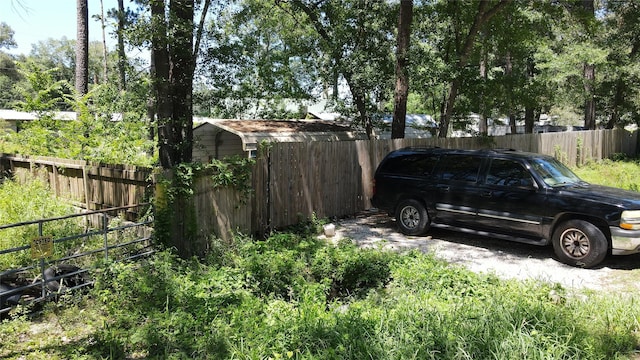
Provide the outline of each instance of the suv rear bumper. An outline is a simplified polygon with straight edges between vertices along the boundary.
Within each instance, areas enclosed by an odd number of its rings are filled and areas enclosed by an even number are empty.
[[[626,255],[631,254],[640,253],[640,230],[627,230],[612,226],[610,227],[612,246],[612,255]]]

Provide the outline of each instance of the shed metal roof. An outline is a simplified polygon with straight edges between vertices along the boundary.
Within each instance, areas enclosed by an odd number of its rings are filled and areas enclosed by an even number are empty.
[[[356,131],[345,125],[338,124],[333,121],[303,120],[234,120],[222,119],[194,118],[194,121],[204,122],[196,128],[209,124],[214,126],[222,130],[230,132],[240,137],[243,143],[243,148],[245,151],[256,150],[259,143],[263,141],[274,142],[296,142],[319,141],[337,141],[358,140],[367,139],[366,134],[360,131]]]

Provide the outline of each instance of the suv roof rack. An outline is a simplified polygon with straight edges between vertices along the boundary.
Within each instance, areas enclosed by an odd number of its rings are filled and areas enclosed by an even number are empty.
[[[438,146],[409,146],[401,149],[402,150],[425,150],[436,149],[440,149],[440,147]]]
[[[519,150],[512,148],[495,148],[491,149],[486,149],[486,151],[491,152],[521,152],[521,150]]]

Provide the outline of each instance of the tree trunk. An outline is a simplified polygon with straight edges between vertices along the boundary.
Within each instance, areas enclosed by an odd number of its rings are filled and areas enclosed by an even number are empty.
[[[488,131],[487,108],[485,98],[485,90],[487,82],[487,52],[485,43],[484,38],[486,38],[486,35],[483,31],[482,51],[482,55],[480,59],[479,68],[479,74],[481,81],[481,86],[479,100],[479,108],[480,116],[478,128],[479,134],[482,136],[488,136]]]
[[[535,119],[535,110],[534,106],[528,102],[525,106],[525,133],[529,134],[533,133]],[[535,77],[535,63],[532,59],[528,59],[527,64],[527,77],[530,83],[533,82],[533,78]]]
[[[103,82],[106,83],[108,82],[108,51],[106,41],[106,35],[105,28],[106,30],[105,18],[104,13],[103,0],[100,0],[100,10],[101,12],[100,17],[102,34],[103,52]]]
[[[509,114],[509,121],[510,133],[513,134],[517,134],[517,119],[516,114],[512,111],[510,111]]]
[[[158,199],[156,206],[156,226],[160,229],[158,239],[167,246],[176,249],[179,255],[184,258],[203,255],[206,249],[206,240],[198,236],[195,203],[192,195],[195,178],[191,177],[187,167],[179,165],[192,162],[193,122],[192,107],[193,77],[195,66],[194,37],[194,0],[170,0],[167,23],[165,16],[165,0],[151,0],[152,26],[152,62],[154,70],[154,88],[158,130],[159,158],[163,169],[161,177],[167,181],[157,181]],[[171,192],[165,187],[170,184]]]
[[[192,97],[194,71],[195,67],[194,50],[194,1],[171,1],[170,12],[170,23],[173,33],[173,38],[169,45],[171,78],[170,82],[173,107],[172,124],[174,140],[173,144],[177,147],[175,152],[176,158],[171,161],[175,164],[184,163],[190,163],[192,159],[193,104]]]
[[[126,19],[125,17],[124,0],[118,0],[117,25],[117,45],[118,63],[119,85],[120,90],[126,90],[126,65],[127,61],[124,44],[124,35],[125,23]]]
[[[586,129],[593,130],[596,128],[596,109],[594,89],[595,87],[595,64],[584,63],[583,68],[584,83],[585,97],[586,95],[584,106],[584,125]],[[594,0],[582,0],[582,8],[586,15],[591,19],[595,19],[595,7]],[[587,32],[592,33],[588,21],[587,23]]]
[[[169,95],[169,77],[170,73],[169,58],[167,35],[167,29],[164,0],[151,0],[152,27],[155,31],[152,32],[152,62],[154,66],[155,74],[152,76],[156,109],[156,119],[157,129],[159,158],[161,166],[165,169],[169,169],[178,164],[173,161],[178,157],[174,154],[175,142],[171,128],[172,106]]]
[[[332,55],[334,63],[334,74],[336,78],[334,85],[334,97],[337,98],[338,94],[338,83],[337,79],[341,71],[345,79],[352,95],[355,104],[359,114],[359,121],[365,128],[368,138],[371,139],[373,134],[373,126],[371,117],[367,113],[365,90],[361,88],[353,81],[352,72],[342,69],[342,55],[341,50],[337,49]],[[296,9],[301,11],[306,14],[309,20],[319,35],[331,48],[335,49],[334,40],[318,15],[310,7],[299,0],[292,0],[291,5]]]
[[[77,30],[76,53],[75,80],[75,88],[79,96],[87,95],[88,91],[88,31],[88,5],[87,0],[77,0]]]
[[[359,115],[359,123],[363,125],[368,138],[371,139],[373,136],[373,127],[371,119],[367,114],[366,103],[366,98],[359,87],[353,85],[351,73],[347,72],[344,75],[346,81],[351,91],[354,102]]]
[[[147,112],[147,119],[149,126],[148,139],[152,142],[156,140],[157,112],[157,105],[156,96],[158,92],[156,88],[156,83],[157,79],[155,77],[157,73],[155,65],[155,52],[152,50],[150,62],[150,71],[152,82],[152,88],[147,98],[146,108]],[[155,152],[155,146],[150,146],[147,153],[151,156],[153,156]]]
[[[398,31],[396,61],[396,84],[394,96],[394,112],[392,124],[392,138],[405,138],[406,115],[408,92],[409,88],[408,63],[408,53],[410,42],[410,34],[413,11],[413,0],[401,0],[398,21]]]
[[[439,131],[439,138],[446,138],[449,130],[450,120],[452,117],[454,104],[458,93],[458,89],[462,80],[457,76],[449,85],[449,89],[447,94],[444,109],[444,115],[441,120]]]
[[[505,57],[505,76],[508,80],[507,95],[507,107],[509,118],[509,125],[511,134],[517,134],[517,122],[514,106],[512,83],[511,81],[513,76],[513,65],[511,53],[512,52],[508,51]]]
[[[535,119],[534,118],[534,108],[531,106],[526,106],[525,109],[525,133],[529,134],[533,133],[534,123]]]
[[[595,71],[595,66],[592,64],[584,64],[584,88],[587,99],[586,97],[584,108],[584,118],[585,128],[593,131],[596,127],[596,108],[594,91]]]

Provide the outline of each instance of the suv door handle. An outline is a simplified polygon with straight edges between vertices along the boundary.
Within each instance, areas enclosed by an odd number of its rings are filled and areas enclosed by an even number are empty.
[[[487,198],[492,197],[492,192],[490,191],[483,191],[481,194],[481,196]]]
[[[437,186],[438,190],[442,192],[449,192],[450,190],[450,186],[444,185],[441,185]]]

